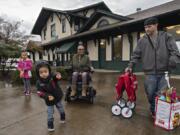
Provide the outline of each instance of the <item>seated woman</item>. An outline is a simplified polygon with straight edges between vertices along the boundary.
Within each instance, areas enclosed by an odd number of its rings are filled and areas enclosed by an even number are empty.
[[[74,97],[76,94],[77,85],[75,84],[77,84],[78,76],[81,75],[82,77],[82,97],[85,97],[86,96],[86,92],[88,85],[87,87],[88,72],[90,71],[91,63],[89,58],[88,55],[85,54],[85,49],[83,45],[79,45],[77,48],[77,54],[74,55],[72,59],[72,64],[71,62],[73,71],[72,78],[72,88],[71,97]]]

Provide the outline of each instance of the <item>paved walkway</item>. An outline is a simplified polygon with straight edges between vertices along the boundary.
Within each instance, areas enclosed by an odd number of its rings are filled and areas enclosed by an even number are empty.
[[[43,100],[37,96],[35,91],[33,91],[33,94],[29,97],[24,96],[22,92],[24,87],[16,87],[0,88],[0,135],[180,135],[180,127],[174,130],[169,132],[162,129],[154,126],[149,111],[148,103],[146,97],[143,86],[143,76],[138,76],[139,86],[137,93],[137,103],[134,115],[131,119],[126,119],[119,117],[112,116],[111,111],[110,112],[112,103],[113,105],[115,92],[114,91],[115,84],[117,81],[118,73],[99,73],[95,72],[93,75],[93,85],[97,91],[97,95],[95,101],[93,105],[83,102],[75,102],[70,104],[63,101],[67,117],[66,124],[59,124],[59,116],[57,110],[55,110],[54,120],[55,126],[55,133],[48,133],[47,128],[47,118],[46,107]],[[176,87],[180,96],[180,79],[172,79],[172,85]],[[61,82],[61,86],[64,92],[67,85],[67,82]]]
[[[120,73],[120,71],[116,70],[112,70],[98,69],[94,69],[95,72],[102,73]],[[171,78],[176,79],[180,79],[180,75],[177,75],[173,74],[172,76],[171,74]],[[142,72],[135,72],[136,75],[144,75],[144,73]]]

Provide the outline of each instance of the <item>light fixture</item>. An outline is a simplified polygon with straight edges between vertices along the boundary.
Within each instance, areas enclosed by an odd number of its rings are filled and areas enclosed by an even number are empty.
[[[165,27],[170,30],[171,29],[175,28],[175,26],[167,26],[169,27]]]
[[[175,33],[180,34],[180,29],[175,31],[177,32]]]
[[[104,45],[104,41],[102,41],[101,40],[100,45]]]
[[[145,32],[141,32],[140,35],[140,37],[143,37],[145,34]]]
[[[80,41],[79,40],[78,45],[83,45],[83,43],[84,42]]]
[[[121,35],[117,35],[118,38],[121,38],[123,36]]]
[[[44,50],[44,55],[47,55],[47,50]]]
[[[105,44],[105,40],[103,39],[101,39],[100,45],[104,45]]]

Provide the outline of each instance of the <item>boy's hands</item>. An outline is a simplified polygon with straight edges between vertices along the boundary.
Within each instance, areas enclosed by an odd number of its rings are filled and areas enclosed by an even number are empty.
[[[60,73],[58,72],[56,75],[56,79],[60,80],[62,77]]]
[[[54,97],[52,96],[48,96],[49,101],[55,100],[54,99]]]

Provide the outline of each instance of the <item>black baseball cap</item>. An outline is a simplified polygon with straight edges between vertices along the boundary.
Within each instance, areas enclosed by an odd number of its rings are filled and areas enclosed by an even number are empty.
[[[147,19],[144,21],[144,26],[148,25],[157,24],[158,23],[158,19],[156,17],[152,17]]]

